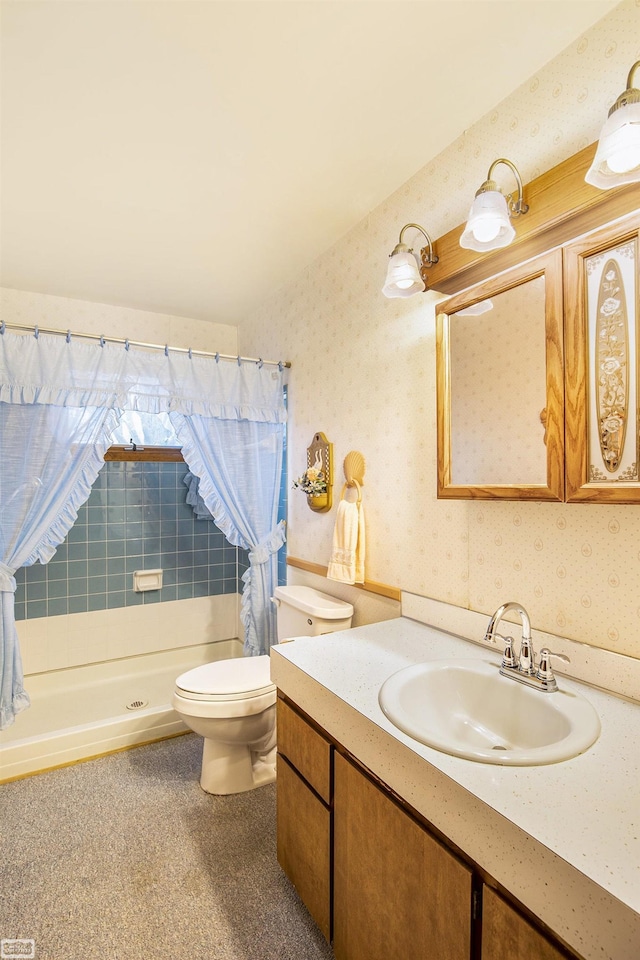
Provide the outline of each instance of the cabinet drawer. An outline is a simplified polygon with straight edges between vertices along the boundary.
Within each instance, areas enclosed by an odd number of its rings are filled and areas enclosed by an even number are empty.
[[[330,811],[279,754],[277,760],[277,854],[278,862],[295,887],[301,899],[328,941],[331,935],[331,844]]]
[[[499,895],[485,885],[483,889],[482,948],[481,960],[512,960],[516,957],[520,960],[565,960],[566,954],[549,941]]]
[[[277,709],[277,743],[278,751],[282,756],[286,757],[301,775],[326,803],[330,804],[330,774],[331,744],[283,701],[278,698]]]

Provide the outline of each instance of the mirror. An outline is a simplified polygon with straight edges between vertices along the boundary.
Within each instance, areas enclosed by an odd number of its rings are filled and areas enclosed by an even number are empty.
[[[564,495],[563,460],[562,254],[557,250],[484,282],[440,305],[437,318],[438,497],[562,500]]]

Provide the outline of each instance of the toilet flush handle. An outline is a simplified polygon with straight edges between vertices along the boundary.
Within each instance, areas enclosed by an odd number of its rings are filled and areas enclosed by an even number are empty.
[[[270,596],[270,601],[278,607],[279,607],[281,603],[280,599],[277,598],[272,596],[271,598]]]

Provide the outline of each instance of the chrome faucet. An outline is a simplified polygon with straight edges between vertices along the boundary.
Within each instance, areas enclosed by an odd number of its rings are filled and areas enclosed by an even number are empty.
[[[496,637],[503,639],[500,634],[497,634],[497,628],[502,618],[508,611],[513,610],[517,612],[520,616],[522,621],[522,642],[526,644],[525,659],[533,660],[533,650],[531,646],[531,628],[529,615],[522,605],[516,602],[511,601],[501,605],[492,616],[489,622],[485,636],[485,641],[493,643]],[[522,661],[522,649],[520,656]],[[530,663],[525,666],[530,667]]]
[[[508,602],[501,605],[490,619],[485,636],[485,642],[495,643],[496,639],[500,639],[505,643],[500,671],[502,675],[519,681],[540,690],[554,693],[558,688],[550,662],[552,656],[569,663],[569,658],[561,654],[555,654],[545,647],[541,650],[540,661],[537,667],[531,639],[531,628],[529,615],[521,604],[514,602]],[[509,636],[505,637],[498,633],[497,629],[504,614],[511,610],[518,612],[522,621],[522,637],[519,655],[515,654],[513,647],[513,638]]]

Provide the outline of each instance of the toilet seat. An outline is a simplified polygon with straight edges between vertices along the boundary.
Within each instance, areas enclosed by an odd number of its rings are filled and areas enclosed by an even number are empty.
[[[267,697],[275,702],[276,686],[270,681],[270,659],[268,655],[254,657],[229,659],[205,664],[188,671],[176,679],[176,693],[181,697],[188,700],[214,702],[243,701]]]

